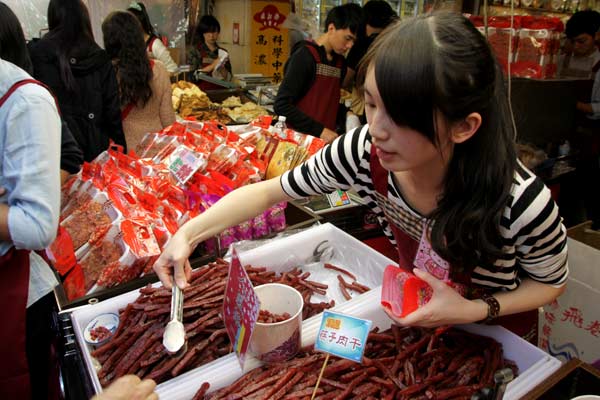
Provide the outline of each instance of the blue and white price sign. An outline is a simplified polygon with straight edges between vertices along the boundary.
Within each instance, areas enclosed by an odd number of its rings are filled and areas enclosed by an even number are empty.
[[[358,318],[330,311],[324,311],[320,327],[318,333],[315,345],[315,350],[324,352],[354,361],[360,363],[362,359],[368,336],[372,325],[372,321]]]

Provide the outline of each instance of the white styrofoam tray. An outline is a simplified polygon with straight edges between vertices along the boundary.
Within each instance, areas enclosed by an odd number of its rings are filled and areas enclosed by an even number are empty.
[[[299,265],[305,271],[312,272],[308,279],[328,284],[328,299],[315,294],[311,301],[316,302],[333,299],[336,303],[335,310],[352,314],[361,312],[352,304],[379,303],[380,285],[385,267],[394,262],[331,224],[323,224],[292,235],[274,240],[252,250],[240,251],[239,255],[242,265],[262,266],[277,272],[285,272]],[[192,397],[204,381],[211,383],[211,390],[226,386],[243,374],[235,356],[231,354],[158,385],[157,391],[161,399],[186,400]],[[84,361],[96,392],[101,390],[90,351],[83,338],[83,329],[96,316],[103,313],[116,312],[138,297],[140,293],[136,290],[107,300],[75,310],[71,315],[76,338],[82,350]],[[326,239],[334,250],[332,257],[324,260],[352,272],[359,282],[373,288],[370,292],[356,296],[350,301],[345,301],[340,291],[337,278],[338,272],[324,269],[322,262],[305,263],[313,254],[314,248]],[[303,345],[314,343],[320,319],[319,315],[304,321],[302,333]],[[249,356],[244,367],[247,372],[261,364]],[[382,324],[388,319],[382,312]],[[342,274],[347,281],[351,280]]]
[[[345,302],[338,301],[338,294],[334,292],[333,296],[336,301],[336,311],[372,320],[374,325],[385,331],[392,323],[380,306],[381,280],[385,266],[394,262],[330,224],[323,224],[239,254],[242,265],[265,266],[271,270],[282,272],[302,264],[312,253],[314,248],[324,239],[328,239],[336,251],[330,262],[355,273],[360,282],[370,286],[372,290]],[[490,326],[470,324],[459,327],[467,331],[492,337],[502,344],[505,357],[515,362],[519,369],[519,376],[509,384],[504,396],[504,400],[517,400],[543,381],[561,366],[560,361],[500,326]],[[210,391],[216,390],[232,383],[246,372],[261,365],[258,360],[248,356],[243,372],[234,354],[230,354],[219,359],[160,384],[156,389],[161,399],[184,400],[191,399],[203,382],[210,382]],[[97,392],[101,389],[97,376],[93,369],[91,356],[83,340],[83,330],[87,323],[98,314],[115,311],[136,299],[139,292],[133,291],[91,306],[87,306],[73,312],[72,317],[76,337],[83,350],[85,361]],[[302,345],[307,346],[315,342],[321,319],[320,314],[304,321],[302,328]],[[337,273],[324,272],[316,263],[301,267],[311,272],[310,280],[322,280],[330,285],[328,292],[337,287]]]

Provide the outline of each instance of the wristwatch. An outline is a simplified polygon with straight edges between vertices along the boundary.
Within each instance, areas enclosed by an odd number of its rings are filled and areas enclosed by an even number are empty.
[[[500,309],[500,305],[497,299],[492,295],[488,293],[482,293],[481,300],[488,304],[488,308],[487,317],[480,322],[485,323],[489,323],[493,320],[499,316]]]

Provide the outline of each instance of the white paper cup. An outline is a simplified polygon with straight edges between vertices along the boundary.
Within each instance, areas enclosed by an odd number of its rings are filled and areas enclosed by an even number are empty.
[[[260,301],[260,309],[268,311],[273,314],[282,314],[287,312],[291,317],[285,321],[273,323],[265,323],[257,322],[250,340],[249,349],[250,353],[262,361],[269,363],[281,362],[292,358],[299,350],[301,343],[302,310],[304,303],[302,296],[297,290],[287,285],[275,283],[271,283],[258,286],[254,289]]]

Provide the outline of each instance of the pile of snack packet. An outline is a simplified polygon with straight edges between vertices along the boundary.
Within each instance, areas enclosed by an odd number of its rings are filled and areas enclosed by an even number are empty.
[[[564,30],[564,26],[560,18],[543,16],[514,16],[511,31],[511,23],[510,16],[490,16],[488,20],[488,41],[506,74],[509,61],[511,65],[511,76],[528,78],[545,79],[555,78],[556,74],[560,48],[560,35]],[[470,16],[471,22],[485,35],[484,20],[482,16]],[[509,54],[509,44],[512,37],[511,49]]]
[[[116,146],[101,154],[92,163],[85,163],[80,173],[66,182],[62,189],[61,219],[56,240],[46,251],[46,255],[63,280],[63,285],[69,299],[77,298],[102,288],[108,288],[131,280],[151,271],[152,265],[170,238],[183,223],[201,213],[233,189],[278,175],[295,166],[325,145],[320,139],[289,130],[275,133],[270,127],[271,117],[261,117],[241,129],[236,133],[215,122],[194,122],[176,123],[160,132],[147,134],[135,150],[126,155]],[[236,241],[258,238],[285,229],[284,203],[273,207],[251,220],[223,232],[218,239],[222,249]],[[215,251],[216,239],[205,243],[208,253]]]

